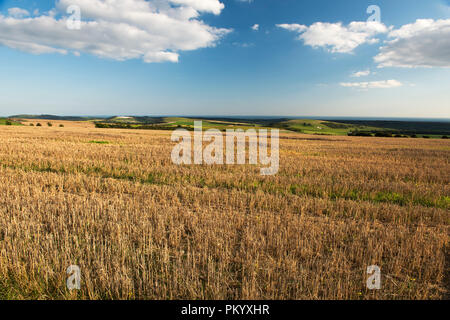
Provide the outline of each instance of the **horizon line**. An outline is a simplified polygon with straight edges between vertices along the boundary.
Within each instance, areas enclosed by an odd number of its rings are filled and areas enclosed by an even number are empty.
[[[65,115],[45,113],[43,114],[20,114],[5,116],[5,118],[14,118],[22,116],[49,116],[64,117],[93,118],[130,117],[148,117],[150,118],[167,117],[202,118],[218,118],[241,119],[282,119],[286,118],[291,119],[303,119],[326,120],[355,120],[353,121],[361,120],[384,121],[426,121],[424,122],[433,121],[439,121],[450,122],[450,117],[446,118],[430,117],[394,117],[372,116],[318,116],[296,115],[237,115],[176,115],[119,115],[115,114],[109,115]]]

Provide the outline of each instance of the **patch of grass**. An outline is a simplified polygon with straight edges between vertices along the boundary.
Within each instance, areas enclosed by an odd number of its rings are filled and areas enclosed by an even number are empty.
[[[108,141],[92,140],[87,143],[96,144],[110,144],[110,142]]]
[[[0,125],[17,126],[23,125],[20,122],[14,121],[10,119],[2,118],[0,118]]]
[[[373,201],[378,202],[385,202],[392,203],[400,205],[406,205],[408,201],[405,196],[402,195],[398,193],[392,192],[377,192],[373,198],[372,199]]]
[[[445,196],[437,200],[433,200],[425,197],[421,197],[417,198],[412,195],[406,195],[395,192],[385,191],[380,191],[374,194],[370,193],[365,193],[361,191],[353,189],[351,190],[334,190],[328,193],[316,186],[300,185],[289,185],[289,193],[296,195],[305,195],[320,198],[328,198],[331,200],[343,199],[357,201],[370,201],[376,203],[389,203],[401,206],[405,206],[409,204],[418,205],[437,208],[448,209],[450,208],[450,197]]]

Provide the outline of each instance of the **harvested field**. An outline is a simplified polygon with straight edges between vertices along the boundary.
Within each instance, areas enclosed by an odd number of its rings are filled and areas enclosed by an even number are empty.
[[[64,122],[64,128],[46,126],[46,121],[39,120],[44,127],[1,126],[0,132],[0,298],[15,299],[377,299],[443,299],[448,293],[448,257],[450,210],[450,144],[448,140],[316,136],[282,133],[280,138],[280,170],[276,176],[260,176],[258,166],[173,165],[170,156],[174,144],[170,139],[170,131],[143,131],[119,129],[96,129],[90,124]],[[66,268],[72,264],[81,267],[81,290],[71,292],[66,289]],[[382,273],[382,290],[366,290],[366,268],[378,264]]]

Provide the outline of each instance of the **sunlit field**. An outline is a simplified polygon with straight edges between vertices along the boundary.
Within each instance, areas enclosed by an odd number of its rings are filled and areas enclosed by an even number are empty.
[[[51,128],[41,119],[42,126],[0,126],[0,299],[367,299],[445,299],[448,293],[449,279],[450,140],[439,139],[377,138],[311,135],[282,132],[280,136],[280,170],[276,176],[260,176],[259,166],[247,165],[174,165],[171,160],[171,131],[98,129],[88,122],[54,122]],[[77,264],[81,269],[81,290],[69,291],[66,287],[66,268]],[[380,266],[382,275],[381,290],[366,289],[367,269],[370,265]]]

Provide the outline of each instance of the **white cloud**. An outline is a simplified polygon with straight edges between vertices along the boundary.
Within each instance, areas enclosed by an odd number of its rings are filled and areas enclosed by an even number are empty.
[[[363,89],[383,89],[399,87],[403,86],[404,85],[400,82],[396,80],[385,80],[383,81],[361,82],[340,83],[341,86],[346,87],[356,88]]]
[[[210,12],[216,15],[219,15],[224,8],[224,4],[223,4],[217,0],[170,0],[169,2],[190,7],[198,11],[206,12]]]
[[[317,22],[308,27],[303,25],[295,24],[278,24],[277,26],[281,28],[299,33],[298,40],[303,40],[305,44],[315,48],[327,48],[330,52],[337,53],[352,53],[353,50],[364,43],[372,44],[380,41],[374,37],[379,34],[386,33],[390,30],[383,24],[378,22],[357,22],[355,21],[346,26],[342,25],[342,23],[329,23]]]
[[[405,25],[398,29],[391,31],[388,35],[392,40],[386,42],[384,46],[380,48],[380,52],[374,59],[379,65],[379,67],[450,67],[450,19],[445,20],[419,19],[414,23]]]
[[[70,52],[78,54],[83,52],[105,58],[118,60],[141,59],[146,62],[178,62],[179,52],[214,46],[225,35],[231,31],[227,29],[211,27],[198,19],[201,13],[219,14],[225,6],[218,0],[82,0],[59,0],[55,8],[48,13],[35,17],[19,18],[11,15],[7,16],[0,15],[0,44],[20,50],[36,54],[57,52],[63,54]],[[71,5],[78,5],[81,9],[82,19],[81,30],[69,30],[66,24],[68,17],[65,13],[66,8]]]
[[[371,71],[369,70],[366,70],[362,71],[355,72],[350,76],[355,77],[363,77],[367,76],[371,74]]]
[[[301,33],[307,30],[308,28],[307,26],[298,24],[277,24],[276,26],[280,28],[286,29],[287,30],[296,32]]]
[[[251,28],[252,30],[257,31],[259,30],[259,24],[254,24]]]
[[[13,8],[8,9],[8,14],[13,17],[16,18],[22,18],[30,15],[30,14],[27,10],[15,7]]]

